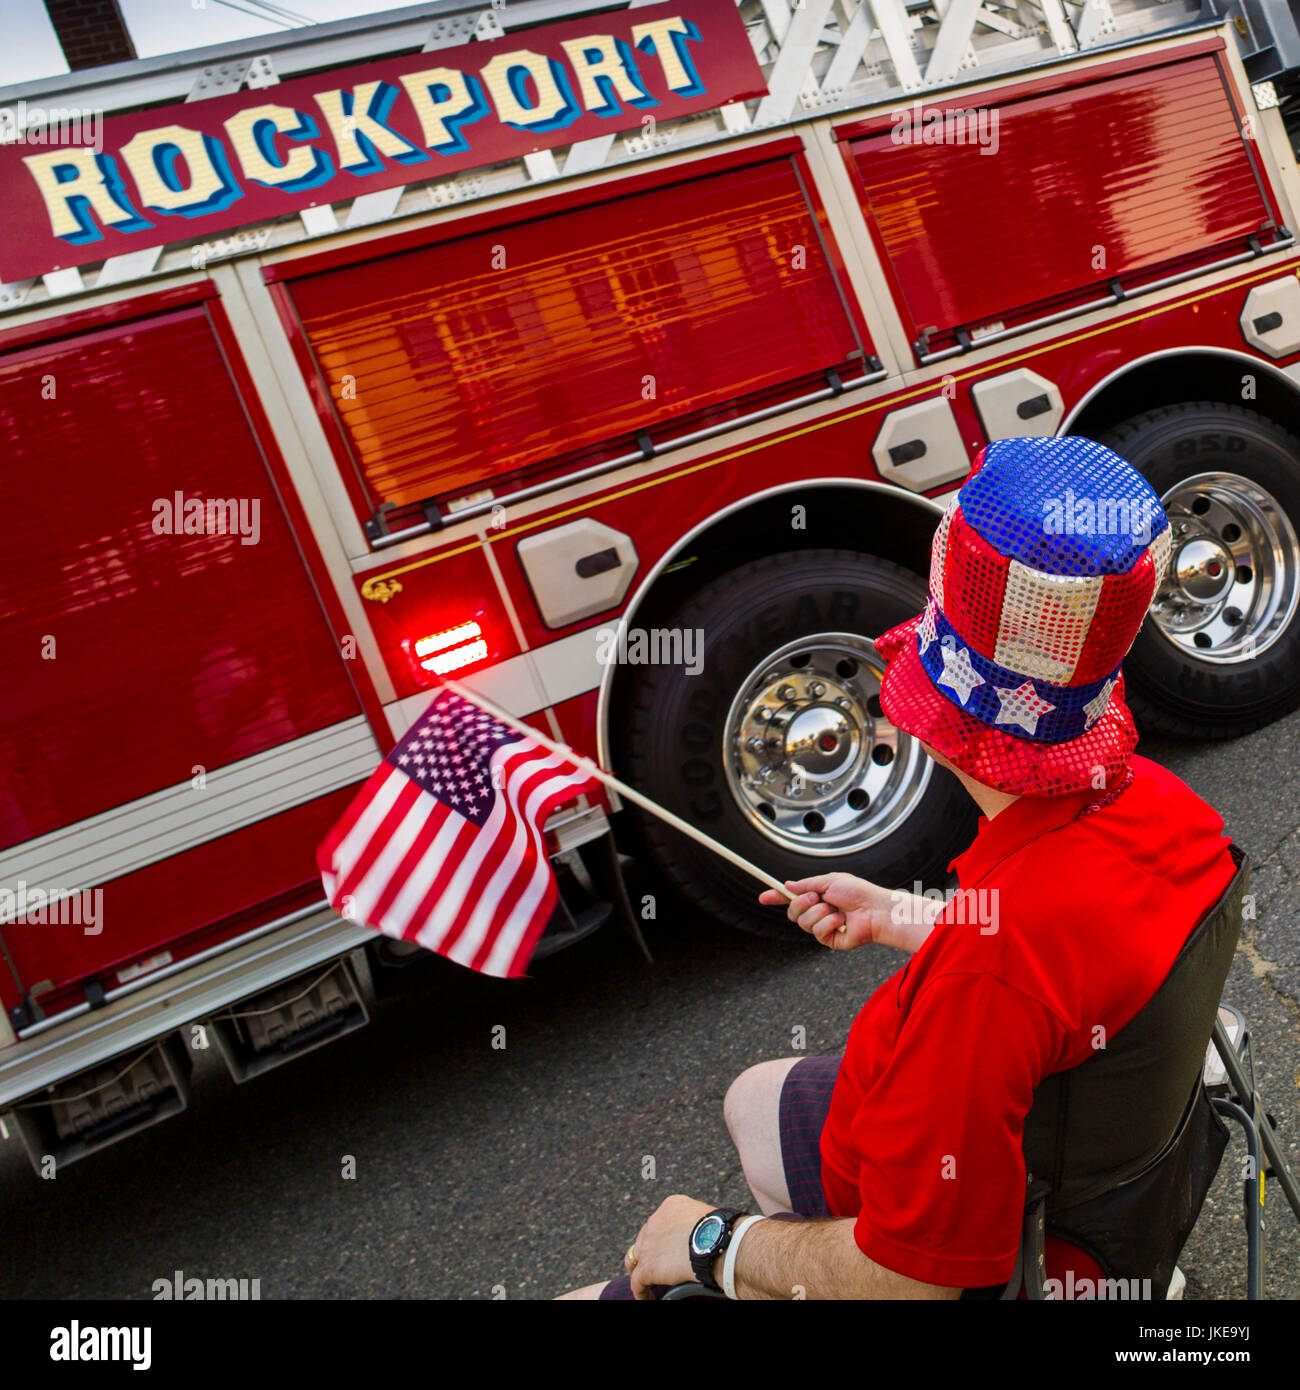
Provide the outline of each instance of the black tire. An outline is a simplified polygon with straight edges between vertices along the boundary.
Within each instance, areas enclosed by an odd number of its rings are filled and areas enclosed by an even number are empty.
[[[815,550],[765,557],[726,573],[686,600],[664,623],[666,627],[703,630],[703,668],[694,676],[673,665],[639,667],[630,699],[618,716],[616,750],[627,781],[781,880],[841,868],[890,887],[942,881],[951,858],[971,842],[976,812],[973,803],[952,775],[936,767],[905,818],[874,844],[840,858],[798,853],[764,834],[745,816],[729,784],[723,745],[728,712],[747,676],[774,650],[807,634],[839,632],[872,637],[921,611],[927,598],[924,582],[895,564],[849,551]],[[757,905],[759,886],[752,878],[658,820],[630,809],[648,858],[693,905],[726,924],[771,938],[804,937],[778,910]]]
[[[1225,665],[1201,659],[1160,630],[1154,616],[1149,615],[1124,665],[1128,698],[1140,726],[1147,731],[1202,738],[1222,738],[1243,734],[1266,725],[1300,706],[1300,613],[1270,645],[1250,659]],[[1162,498],[1184,480],[1202,473],[1232,473],[1268,491],[1300,535],[1300,440],[1276,423],[1243,407],[1199,401],[1149,411],[1099,434],[1098,438],[1143,473]]]

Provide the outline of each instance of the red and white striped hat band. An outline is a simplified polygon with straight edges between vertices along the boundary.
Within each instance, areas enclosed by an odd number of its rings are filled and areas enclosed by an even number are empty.
[[[963,759],[995,764],[1000,779],[1036,788],[1019,794],[1050,794],[1103,782],[1096,773],[1123,770],[1137,737],[1122,696],[1121,663],[1135,639],[1170,556],[1170,528],[1159,499],[1143,477],[1118,455],[1091,440],[1066,437],[996,441],[985,448],[939,524],[932,546],[929,601],[923,614],[880,638],[876,646],[890,664],[880,696],[891,719],[964,767]],[[960,757],[934,740],[943,736]],[[1094,760],[1076,767],[1080,753]]]

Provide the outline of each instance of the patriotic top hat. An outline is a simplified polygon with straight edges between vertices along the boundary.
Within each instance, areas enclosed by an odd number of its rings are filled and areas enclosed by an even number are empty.
[[[1118,785],[1138,738],[1126,703],[1120,664],[1134,641],[1170,556],[1170,528],[1158,498],[1142,476],[1114,452],[1082,437],[1001,440],[986,445],[937,528],[932,547],[928,602],[924,613],[882,635],[875,645],[887,664],[880,696],[887,717],[983,784],[1016,795],[1049,796]]]

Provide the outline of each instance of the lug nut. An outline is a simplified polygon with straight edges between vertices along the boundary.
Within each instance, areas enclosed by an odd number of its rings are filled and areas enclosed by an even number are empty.
[[[764,740],[756,736],[748,738],[746,746],[749,750],[756,754],[760,754],[764,751],[765,745]]]
[[[789,701],[795,698],[796,692],[793,686],[786,684],[779,687],[776,693],[778,697],[784,701]]]
[[[834,700],[834,704],[839,708],[843,710],[848,710],[852,707],[848,698],[844,696],[839,696]]]
[[[754,711],[754,719],[760,723],[766,723],[772,718],[772,712],[768,707],[762,706]]]
[[[821,697],[825,692],[825,687],[823,683],[819,681],[813,681],[808,687],[808,692],[811,697],[816,699]]]

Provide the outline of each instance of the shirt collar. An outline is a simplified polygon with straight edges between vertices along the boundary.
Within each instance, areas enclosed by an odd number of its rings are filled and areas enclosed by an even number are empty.
[[[967,888],[982,880],[1007,858],[1034,840],[1070,822],[1097,795],[1092,790],[1051,797],[1021,797],[992,819],[980,816],[975,838],[970,847],[951,862],[948,869],[956,871],[961,887]]]

